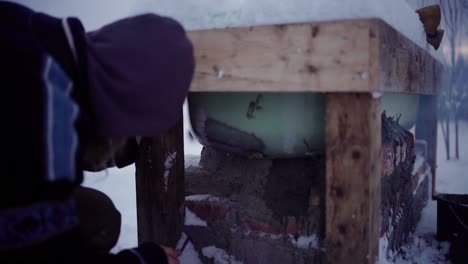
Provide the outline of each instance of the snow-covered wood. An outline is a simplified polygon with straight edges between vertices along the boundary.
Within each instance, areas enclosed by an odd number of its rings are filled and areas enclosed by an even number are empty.
[[[172,0],[142,0],[135,5],[134,12],[136,13],[152,11],[161,14],[173,17],[179,21],[189,30],[242,27],[265,25],[323,22],[350,19],[363,19],[376,18],[384,21],[392,27],[438,59],[442,58],[442,52],[436,51],[426,43],[426,36],[423,26],[413,8],[404,0],[312,0],[290,0],[286,1],[268,0],[178,0],[176,5]]]

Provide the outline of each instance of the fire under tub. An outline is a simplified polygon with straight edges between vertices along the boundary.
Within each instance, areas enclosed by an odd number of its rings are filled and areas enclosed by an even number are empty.
[[[318,93],[261,93],[239,92],[234,93],[208,92],[191,92],[188,98],[189,113],[192,131],[194,135],[202,145],[212,147],[224,151],[257,158],[289,158],[306,156],[323,150],[325,138],[324,134],[325,120],[325,95]],[[415,125],[419,100],[419,95],[401,94],[385,94],[382,98],[382,110],[389,116],[400,117],[399,124],[409,130]]]

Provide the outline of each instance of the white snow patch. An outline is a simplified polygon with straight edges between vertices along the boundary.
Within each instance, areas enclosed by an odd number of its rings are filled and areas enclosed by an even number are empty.
[[[220,198],[211,195],[205,194],[197,194],[199,195],[194,195],[186,196],[185,200],[188,201],[201,201],[216,202],[220,201]]]
[[[218,79],[222,79],[224,75],[224,71],[225,70],[221,69],[217,71],[217,77]]]
[[[386,237],[380,238],[379,253],[379,264],[396,264],[419,263],[427,264],[432,263],[436,264],[443,263],[451,263],[447,261],[445,255],[447,255],[449,250],[449,242],[438,242],[433,236],[423,236],[417,235],[412,238],[412,242],[407,245],[402,247],[401,252],[397,254],[391,251],[386,254],[388,245],[388,241]]]
[[[186,159],[186,166],[195,165],[197,165],[199,161],[201,152],[203,147],[197,140],[190,136],[190,133],[195,134],[190,131],[193,131],[190,121],[190,116],[187,102],[187,99],[184,103],[183,109],[184,137],[184,152]],[[191,156],[187,158],[188,154],[189,155]],[[194,158],[197,157],[199,158]]]
[[[431,169],[429,165],[427,165],[425,172],[424,171],[423,175],[420,175],[417,185],[417,186],[413,191],[413,196],[416,195],[423,181],[427,178],[431,179],[432,177]]]
[[[379,239],[379,259],[378,263],[381,264],[389,264],[388,259],[388,235],[386,234]]]
[[[367,79],[368,77],[368,73],[366,72],[364,72],[360,74],[360,78],[363,80]]]
[[[206,221],[203,220],[198,217],[191,211],[187,208],[185,208],[185,225],[188,226],[207,226],[207,225]]]
[[[424,157],[420,155],[416,155],[416,157],[413,167],[412,175],[415,175],[424,163],[425,162],[425,158]]]
[[[104,171],[92,173],[88,172],[85,172],[83,186],[93,188],[103,192],[110,197],[118,210],[120,211],[122,220],[120,236],[117,243],[112,252],[118,252],[123,249],[135,247],[138,245],[137,236],[137,222],[135,180],[135,166],[128,166],[122,169],[112,168]]]
[[[381,98],[384,94],[383,92],[372,92],[372,95],[373,99],[377,99]]]
[[[177,154],[177,152],[171,152],[166,158],[164,164],[165,169],[164,174],[164,184],[163,186],[165,191],[167,192],[168,186],[168,180],[170,171],[172,168],[176,160]]]
[[[183,251],[182,251],[180,257],[179,255],[179,260],[181,264],[202,264],[202,263],[199,258],[199,256],[192,243],[188,241],[188,243]],[[187,238],[186,234],[182,233],[181,237],[178,242],[176,248],[177,250],[181,250],[182,247]]]
[[[182,233],[180,239],[179,237],[179,241],[178,241],[176,246],[176,250],[181,250],[181,247],[182,249],[184,243],[188,237],[187,236],[185,233]]]
[[[183,264],[202,264],[201,259],[200,261],[199,256],[192,243],[190,241],[179,258],[180,263]]]
[[[257,231],[248,230],[244,230],[243,233],[246,236],[254,236],[262,238],[266,238],[276,240],[284,238],[285,236],[281,234],[273,234]],[[231,232],[236,232],[236,228],[231,228]]]
[[[316,235],[313,235],[309,236],[301,236],[296,239],[292,239],[291,242],[293,245],[299,248],[304,249],[313,248],[318,249],[319,247],[319,240],[317,236]]]
[[[235,257],[230,255],[225,251],[221,249],[214,246],[210,246],[202,249],[202,254],[206,257],[213,259],[214,263],[215,264],[241,264],[243,263],[235,259]]]
[[[317,249],[321,249],[319,245],[319,239],[317,235],[313,234],[314,235],[304,236],[300,236],[296,238],[292,235],[278,234],[272,234],[263,232],[248,230],[247,230],[243,232],[245,236],[248,236],[264,238],[274,240],[279,240],[288,241],[294,246],[298,248],[304,249],[308,249],[312,248]],[[231,229],[232,232],[235,232],[235,229]]]

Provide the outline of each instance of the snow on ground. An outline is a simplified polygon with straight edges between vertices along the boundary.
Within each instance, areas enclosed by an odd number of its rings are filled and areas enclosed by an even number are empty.
[[[185,220],[184,224],[187,226],[207,226],[207,225],[206,221],[203,220],[198,217],[191,211],[187,208],[185,208]]]
[[[188,201],[201,201],[216,202],[220,201],[220,198],[210,195],[203,194],[199,195],[194,195],[186,196],[185,200]]]
[[[461,159],[459,160],[452,160],[448,161],[446,160],[445,147],[442,134],[441,126],[439,124],[438,139],[438,144],[437,159],[438,165],[437,172],[436,191],[440,193],[447,193],[468,194],[468,121],[460,122],[459,127],[460,132],[459,147]],[[452,123],[451,130],[451,149],[452,153],[455,148],[453,144],[455,138],[454,127]]]
[[[430,200],[427,205],[423,210],[421,215],[421,219],[417,226],[412,238],[408,245],[403,246],[402,251],[398,253],[390,251],[389,256],[386,256],[388,245],[388,238],[385,234],[380,240],[379,245],[379,264],[393,264],[416,263],[447,263],[446,256],[448,253],[449,247],[449,243],[445,242],[439,242],[435,240],[436,230],[436,215],[437,205],[435,201]],[[430,170],[426,170],[425,177],[421,177],[421,181],[427,176],[430,180],[431,174]],[[429,194],[430,195],[431,186],[428,186]]]
[[[298,248],[304,249],[311,248],[315,248],[315,249],[319,248],[319,240],[317,236],[316,235],[312,235],[310,236],[301,236],[296,239],[293,239],[291,240],[292,244]]]
[[[189,240],[188,243],[185,248],[182,252],[181,256],[179,258],[180,263],[184,264],[202,264],[202,263],[199,258],[199,256],[195,249],[193,245]],[[183,244],[186,242],[187,238],[186,234],[182,233],[181,237],[177,245],[176,249],[179,251],[183,248]]]
[[[92,188],[96,189],[105,193],[110,197],[121,214],[122,218],[122,223],[120,237],[114,251],[115,253],[125,248],[135,247],[137,244],[137,224],[136,207],[135,172],[134,166],[128,166],[128,167],[121,169],[112,168],[98,173],[86,173],[83,185]]]
[[[189,242],[189,243],[184,250],[179,258],[180,263],[183,264],[202,264],[201,259],[200,261],[199,256],[192,243]]]
[[[206,257],[212,259],[214,264],[241,264],[243,263],[239,261],[234,257],[230,255],[225,251],[222,249],[218,248],[214,246],[210,246],[202,249],[202,254]]]

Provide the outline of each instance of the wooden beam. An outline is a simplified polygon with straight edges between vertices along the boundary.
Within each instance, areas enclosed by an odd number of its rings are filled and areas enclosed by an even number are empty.
[[[189,32],[189,36],[194,45],[197,64],[191,92],[214,91],[218,92],[265,91],[292,92],[371,92],[378,91],[429,94],[436,94],[439,87],[438,83],[442,69],[442,64],[434,59],[430,54],[384,22],[377,19],[362,19],[358,20],[346,20],[311,23],[216,29]]]
[[[435,95],[439,93],[444,72],[443,64],[423,49],[404,36],[381,20],[375,20],[371,29],[371,33],[376,32],[378,41],[379,53],[379,64],[380,74],[378,88],[382,91],[388,92],[411,93],[416,94]]]
[[[416,139],[425,140],[427,143],[427,149],[426,158],[428,163],[431,167],[432,179],[432,192],[431,196],[434,196],[436,193],[436,179],[437,157],[437,139],[438,131],[437,127],[438,123],[437,114],[437,96],[421,96],[420,99],[419,106],[418,119],[416,125],[415,131],[415,135]]]
[[[376,263],[378,255],[380,220],[381,162],[381,120],[380,99],[375,99],[369,94],[345,93],[346,94],[328,93],[326,101],[326,234],[326,251],[328,263],[340,264],[345,263]]]
[[[136,163],[136,184],[137,206],[138,236],[139,243],[150,241],[169,246],[175,246],[181,234],[184,221],[184,190],[184,159],[183,136],[183,125],[182,118],[177,124],[163,135],[152,138],[143,138],[140,145],[140,155],[139,159]]]
[[[194,44],[197,64],[191,91],[345,91],[351,90],[360,91],[367,91],[369,79],[368,64],[370,60],[369,55],[369,26],[367,21],[357,20],[346,20],[346,21],[300,24],[277,25],[219,29],[188,32],[189,36]]]

